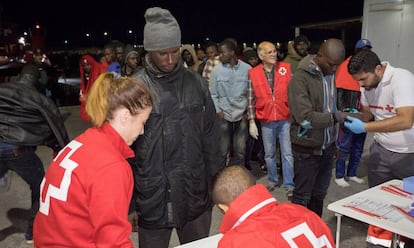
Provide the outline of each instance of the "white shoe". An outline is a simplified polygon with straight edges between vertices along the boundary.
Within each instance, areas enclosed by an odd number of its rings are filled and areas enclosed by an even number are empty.
[[[11,173],[7,172],[4,176],[0,178],[0,192],[5,192],[9,190],[10,189],[11,181]]]
[[[348,187],[351,185],[347,182],[346,182],[344,178],[337,178],[336,177],[335,182],[338,186],[344,187]]]
[[[348,180],[355,182],[359,184],[363,184],[365,182],[364,179],[360,178],[356,177],[358,176],[354,176],[352,177],[348,177]]]

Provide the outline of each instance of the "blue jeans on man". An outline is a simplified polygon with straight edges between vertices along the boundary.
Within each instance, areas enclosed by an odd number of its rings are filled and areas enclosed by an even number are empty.
[[[339,141],[338,143],[339,151],[338,157],[336,163],[336,178],[355,177],[363,152],[367,133],[355,134],[347,128],[343,127],[341,130]],[[346,164],[348,160],[348,166]]]
[[[279,139],[280,148],[282,164],[283,183],[283,187],[287,189],[293,189],[295,186],[293,179],[294,174],[293,163],[294,163],[293,159],[290,136],[290,124],[289,120],[280,120],[282,121],[261,122],[261,128],[263,143],[265,154],[265,160],[267,168],[268,174],[268,179],[270,183],[275,185],[279,185],[279,181],[276,162],[277,162],[277,139]]]

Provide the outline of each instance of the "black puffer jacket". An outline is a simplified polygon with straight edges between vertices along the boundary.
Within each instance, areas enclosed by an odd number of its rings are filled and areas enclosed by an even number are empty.
[[[32,146],[45,145],[57,151],[64,147],[69,141],[63,118],[57,107],[52,100],[37,91],[33,84],[31,75],[26,74],[15,82],[2,83],[0,86],[0,141],[12,144],[28,146]]]
[[[218,157],[218,146],[217,115],[205,79],[195,72],[187,69],[180,63],[174,71],[168,74],[159,73],[147,62],[145,68],[133,75],[148,86],[155,95],[156,100],[149,118],[145,127],[145,132],[133,145],[136,154],[134,168],[137,193],[137,204],[139,216],[139,226],[146,228],[153,228],[180,227],[197,217],[212,206],[211,193],[211,184],[212,178],[219,169]]]

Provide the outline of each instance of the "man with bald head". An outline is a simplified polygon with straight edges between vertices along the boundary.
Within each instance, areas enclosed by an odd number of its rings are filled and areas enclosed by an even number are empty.
[[[334,79],[334,75],[337,68],[345,58],[345,50],[342,41],[338,39],[328,39],[322,43],[317,54],[302,61],[291,80],[288,89],[288,100],[291,116],[290,120],[291,124],[290,134],[294,159],[294,178],[295,188],[293,194],[292,202],[302,205],[322,216],[323,204],[329,185],[336,152],[337,148],[336,144],[338,127],[337,123],[343,123],[346,113],[337,111],[336,100],[336,89]]]
[[[224,235],[218,243],[218,248],[229,248],[233,247],[238,248],[272,248],[276,247],[280,248],[297,247],[335,247],[330,229],[318,215],[302,206],[290,203],[279,203],[262,184],[257,184],[253,175],[243,166],[234,165],[225,167],[219,172],[214,182],[212,194],[214,203],[225,213],[220,228],[220,232]],[[308,237],[316,237],[316,239],[308,239]]]
[[[279,181],[276,162],[277,158],[277,138],[279,140],[282,164],[283,186],[286,190],[286,195],[289,201],[292,195],[294,186],[293,177],[293,158],[290,139],[290,127],[289,116],[290,114],[287,102],[287,91],[289,82],[291,78],[291,71],[289,63],[277,61],[277,50],[274,44],[268,41],[264,41],[259,44],[257,51],[259,57],[262,63],[249,70],[248,95],[248,107],[249,133],[254,139],[258,139],[258,129],[255,123],[255,118],[260,121],[263,144],[265,155],[264,157],[268,173],[268,178],[269,182],[267,186],[268,190],[272,191],[281,184]]]

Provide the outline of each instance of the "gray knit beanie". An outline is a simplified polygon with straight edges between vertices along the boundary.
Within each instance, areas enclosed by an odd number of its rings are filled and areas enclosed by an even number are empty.
[[[125,45],[123,53],[124,55],[123,54],[123,59],[126,63],[126,61],[130,55],[135,54],[139,56],[140,56],[137,50],[135,50],[133,46],[129,44]]]
[[[181,33],[179,25],[176,20],[172,15],[169,10],[164,9],[157,7],[153,7],[146,10],[144,17],[145,17],[146,23],[144,29],[144,38],[143,43],[145,51],[157,51],[169,48],[180,47],[181,43]]]

